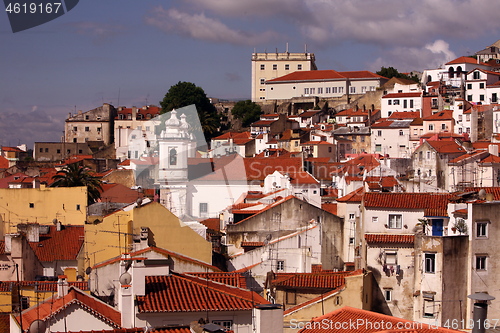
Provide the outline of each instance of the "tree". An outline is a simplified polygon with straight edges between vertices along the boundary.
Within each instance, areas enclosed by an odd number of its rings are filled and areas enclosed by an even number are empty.
[[[240,101],[235,104],[232,110],[232,115],[237,119],[241,119],[243,127],[247,127],[254,122],[260,119],[260,115],[263,113],[260,106],[254,102],[250,100],[246,100],[244,101]]]
[[[91,170],[87,167],[80,166],[76,163],[72,163],[65,166],[55,175],[51,178],[55,180],[50,187],[70,187],[85,186],[87,187],[88,205],[96,202],[100,197],[102,189],[102,183],[100,179],[92,174]]]
[[[417,76],[414,75],[410,76],[406,74],[402,73],[399,73],[398,70],[393,67],[381,67],[381,70],[376,72],[376,74],[383,76],[389,79],[393,77],[406,79],[414,81],[418,84],[420,82]]]
[[[203,89],[190,82],[178,82],[177,84],[170,87],[160,104],[162,108],[161,114],[171,111],[173,109],[181,108],[193,104],[196,106],[201,127],[206,139],[209,139],[217,135],[220,124],[220,118],[215,107],[214,106],[207,97]],[[190,125],[194,125],[194,122],[188,118],[187,120]]]

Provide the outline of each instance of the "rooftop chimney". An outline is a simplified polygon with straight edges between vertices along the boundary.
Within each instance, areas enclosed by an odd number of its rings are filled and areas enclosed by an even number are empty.
[[[64,297],[64,296],[68,294],[69,285],[67,280],[67,276],[65,275],[59,275],[58,277],[57,288],[57,292],[58,298]]]
[[[487,314],[488,302],[496,298],[485,293],[476,293],[468,296],[468,297],[474,301],[473,316],[473,321],[474,325],[473,326],[472,333],[485,333],[485,326],[487,318]]]
[[[498,156],[499,156],[499,154],[498,145],[496,144],[490,144],[488,147],[488,151],[491,155]]]

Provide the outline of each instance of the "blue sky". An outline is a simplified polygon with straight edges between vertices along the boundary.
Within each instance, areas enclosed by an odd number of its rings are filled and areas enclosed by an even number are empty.
[[[333,0],[189,0],[180,1],[84,0],[68,13],[50,22],[22,32],[12,33],[5,11],[0,16],[0,145],[32,144],[36,141],[59,141],[64,127],[64,121],[69,112],[92,109],[106,102],[127,107],[158,103],[171,86],[179,81],[190,81],[203,88],[209,96],[230,99],[250,98],[250,58],[253,51],[283,52],[288,42],[290,52],[303,52],[306,44],[309,52],[315,53],[319,69],[352,70],[378,70],[382,66],[392,66],[401,71],[420,70],[436,67],[459,56],[472,54],[499,40],[500,23],[490,1],[482,0]]]

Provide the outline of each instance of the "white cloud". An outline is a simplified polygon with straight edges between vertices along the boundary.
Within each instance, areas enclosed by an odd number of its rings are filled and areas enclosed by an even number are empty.
[[[265,17],[291,24],[300,31],[303,37],[318,44],[346,41],[382,45],[394,45],[412,47],[423,47],[431,41],[438,39],[463,38],[473,38],[490,31],[499,31],[500,25],[496,11],[492,9],[491,0],[423,0],[419,2],[412,0],[337,0],[333,1],[319,0],[188,0],[192,8],[199,11],[207,10],[214,14],[248,19],[252,17],[259,18]]]
[[[449,49],[449,44],[442,40],[437,40],[428,44],[421,48],[413,47],[397,47],[383,51],[383,55],[369,65],[370,70],[377,71],[382,67],[394,67],[401,72],[406,72],[414,70],[420,70],[437,68],[449,61],[450,61],[458,57]]]
[[[174,8],[166,10],[161,7],[157,7],[155,12],[146,18],[146,23],[156,27],[166,32],[178,34],[190,38],[212,42],[216,42],[243,45],[257,45],[261,43],[265,43],[278,38],[278,34],[272,31],[258,32],[247,32],[239,30],[234,30],[218,20],[205,16],[205,14],[191,14],[180,11]]]

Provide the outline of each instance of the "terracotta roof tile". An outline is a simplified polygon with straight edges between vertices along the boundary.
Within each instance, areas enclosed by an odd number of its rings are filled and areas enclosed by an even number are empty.
[[[414,329],[407,330],[403,329],[394,331],[401,332],[408,332],[413,330],[418,333],[456,333],[461,331],[452,330],[440,327],[432,326],[426,324],[413,322],[409,320],[360,309],[345,306],[327,314],[315,318],[309,323],[304,323],[305,328],[301,329],[298,333],[343,333],[347,332],[368,333],[381,332],[385,326],[389,323],[391,328],[400,325],[414,327]],[[354,328],[349,326],[347,329],[342,327],[336,328],[333,324],[338,322],[343,323],[362,323],[359,325],[355,325]],[[320,324],[323,322],[332,323],[331,327],[325,329]],[[371,322],[371,326],[366,324]],[[315,322],[320,323],[315,325]]]
[[[391,93],[383,96],[382,98],[406,98],[417,97],[421,97],[423,93],[419,92],[415,92],[417,93]]]
[[[361,202],[363,198],[364,192],[364,187],[360,187],[354,191],[342,197],[337,199],[337,202]]]
[[[242,241],[241,243],[241,247],[261,247],[265,245],[265,243],[263,242],[254,242]]]
[[[416,209],[425,210],[427,209],[446,210],[448,202],[452,195],[445,193],[385,193],[369,192],[364,194],[364,206],[372,208],[399,208],[407,210]]]
[[[439,140],[441,141],[430,140],[424,141],[439,153],[448,154],[466,153],[466,150],[454,141],[447,141]]]
[[[409,111],[411,112],[394,112],[387,118],[390,119],[418,119],[420,116],[420,112],[416,111],[416,112]]]
[[[472,57],[469,57],[464,56],[457,58],[447,63],[446,64],[446,65],[457,64],[467,63],[474,64],[478,64],[478,60]],[[488,66],[487,64],[480,62],[479,64]]]
[[[345,282],[345,276],[351,275],[353,272],[341,272],[329,273],[321,272],[319,273],[276,273],[276,278],[271,282],[277,287],[285,288],[304,289],[334,289],[342,286]]]
[[[37,256],[40,261],[47,262],[66,260],[72,261],[77,259],[79,253],[82,248],[84,240],[84,226],[70,225],[63,225],[62,230],[57,231],[56,226],[49,226],[49,232],[46,234],[40,234],[39,238],[39,242],[29,242],[30,246]]]
[[[322,209],[335,215],[337,215],[337,204],[335,203],[323,203],[321,206]]]
[[[331,80],[338,79],[342,80],[348,78],[385,78],[369,71],[354,71],[338,72],[334,70],[313,70],[311,71],[298,71],[267,81],[268,82],[279,82],[294,81],[327,80]]]
[[[261,304],[269,304],[269,302],[254,292],[221,284],[191,276],[173,273],[168,276],[146,276],[146,296],[137,296],[138,306],[138,312],[145,313],[182,312],[205,311],[227,311],[250,310],[256,305]]]
[[[365,234],[365,239],[367,243],[380,243],[403,244],[409,244],[413,245],[414,243],[414,235],[412,234]]]
[[[55,296],[45,301],[39,305],[28,309],[22,312],[22,318],[23,328],[27,330],[33,321],[37,319],[46,320],[58,315],[62,311],[74,304],[76,304],[90,312],[95,316],[117,328],[121,327],[121,314],[117,310],[94,297],[88,295],[77,289],[70,287],[68,294],[63,297],[59,298]],[[15,318],[19,323],[19,315]]]
[[[187,274],[199,277],[199,278],[206,279],[216,282],[235,287],[245,289],[247,288],[246,283],[246,279],[243,273],[229,272],[190,272],[185,274]]]

